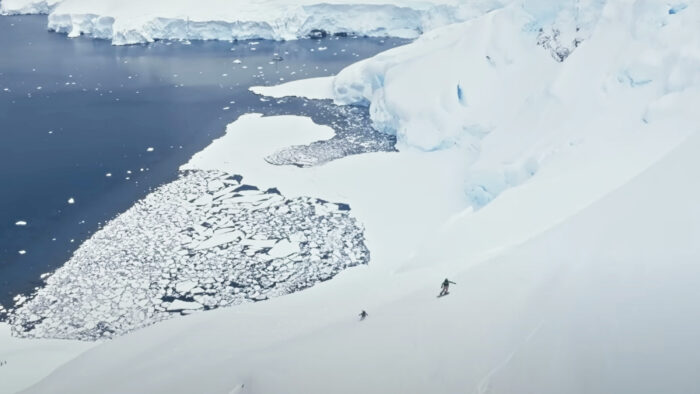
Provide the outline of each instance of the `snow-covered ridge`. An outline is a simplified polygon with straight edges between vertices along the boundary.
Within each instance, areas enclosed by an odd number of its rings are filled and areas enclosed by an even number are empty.
[[[359,4],[346,0],[335,0],[324,2],[303,1],[291,3],[284,0],[269,0],[265,2],[212,0],[205,1],[185,0],[178,1],[154,0],[146,2],[135,0],[116,1],[58,0],[4,0],[0,5],[0,14],[48,13],[48,28],[72,36],[85,35],[96,38],[107,39],[118,45],[150,42],[160,39],[183,39],[226,40],[259,38],[263,39],[286,40],[317,34],[345,33],[372,36],[389,36],[413,38],[436,27],[468,19],[500,5],[500,1],[480,2],[474,5],[460,5],[457,1],[445,0],[422,1],[389,0],[385,1],[367,0]]]

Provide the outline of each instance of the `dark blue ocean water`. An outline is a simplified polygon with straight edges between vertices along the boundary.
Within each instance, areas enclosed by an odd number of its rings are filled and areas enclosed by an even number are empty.
[[[69,39],[62,35],[46,32],[46,16],[0,17],[0,304],[11,308],[13,295],[29,292],[40,283],[40,274],[59,268],[77,247],[106,221],[125,210],[155,187],[176,178],[178,167],[224,132],[225,125],[246,112],[310,114],[318,123],[324,123],[324,114],[313,114],[313,107],[294,99],[284,103],[264,101],[248,91],[248,86],[273,84],[302,78],[329,75],[356,61],[405,42],[400,40],[332,37],[285,42],[256,41],[226,42],[158,42],[148,45],[116,47],[106,41],[83,38]],[[15,225],[20,221],[28,222],[26,226]],[[338,120],[326,119],[326,123],[332,124]]]

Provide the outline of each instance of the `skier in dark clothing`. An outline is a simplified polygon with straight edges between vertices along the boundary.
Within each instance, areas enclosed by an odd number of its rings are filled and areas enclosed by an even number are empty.
[[[368,315],[368,314],[365,310],[361,310],[363,311],[358,315],[360,316],[360,320],[364,320]]]
[[[442,283],[441,288],[442,289],[439,295],[439,296],[443,296],[448,294],[449,290],[449,287],[450,283],[455,284],[457,283],[451,281],[446,278],[445,279]]]

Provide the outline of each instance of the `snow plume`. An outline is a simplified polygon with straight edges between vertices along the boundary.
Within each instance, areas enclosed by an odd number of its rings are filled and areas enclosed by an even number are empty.
[[[397,137],[399,149],[435,150],[461,148],[469,158],[465,188],[468,198],[475,207],[482,207],[502,192],[527,180],[559,155],[582,149],[604,149],[602,142],[615,134],[617,141],[642,135],[664,138],[689,129],[664,129],[666,120],[696,118],[695,112],[683,105],[683,96],[697,94],[700,75],[700,54],[697,50],[700,37],[700,12],[697,6],[672,7],[653,1],[616,1],[582,0],[554,4],[550,2],[524,2],[511,5],[470,21],[437,29],[426,34],[411,44],[391,50],[346,68],[334,80],[335,101],[339,103],[369,105],[374,127]],[[653,119],[648,115],[662,104],[667,117]]]

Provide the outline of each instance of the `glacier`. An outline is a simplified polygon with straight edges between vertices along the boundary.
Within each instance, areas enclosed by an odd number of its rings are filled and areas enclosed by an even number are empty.
[[[670,134],[685,132],[667,123],[670,119],[658,112],[672,111],[674,118],[697,119],[697,114],[688,108],[689,102],[697,99],[700,64],[697,48],[700,34],[697,28],[700,17],[696,6],[676,13],[663,3],[635,1],[582,1],[570,3],[578,8],[589,2],[585,12],[574,12],[570,7],[554,8],[555,16],[546,16],[530,3],[512,4],[469,21],[439,28],[425,34],[413,43],[390,50],[346,68],[333,80],[334,98],[338,104],[369,105],[370,116],[377,129],[397,136],[399,149],[439,150],[462,146],[471,157],[464,190],[474,208],[485,206],[502,192],[527,180],[564,150],[610,140],[632,140],[642,135],[671,142]],[[547,29],[554,31],[574,31],[578,35],[562,48],[559,35],[546,35]],[[668,108],[667,100],[679,103],[674,109]]]
[[[430,1],[396,0],[389,1],[371,0],[358,3],[347,0],[334,0],[325,2],[272,0],[263,2],[245,1],[208,0],[204,3],[193,0],[153,0],[146,2],[135,0],[114,0],[100,1],[78,0],[4,0],[0,5],[0,14],[16,14],[39,13],[48,14],[48,29],[67,34],[71,37],[85,35],[90,37],[111,40],[114,45],[145,43],[161,39],[235,40],[256,38],[278,40],[287,40],[317,35],[334,34],[349,34],[381,37],[386,36],[413,38],[436,27],[471,18],[501,4],[498,0],[470,3],[462,3],[455,0],[436,0]]]

